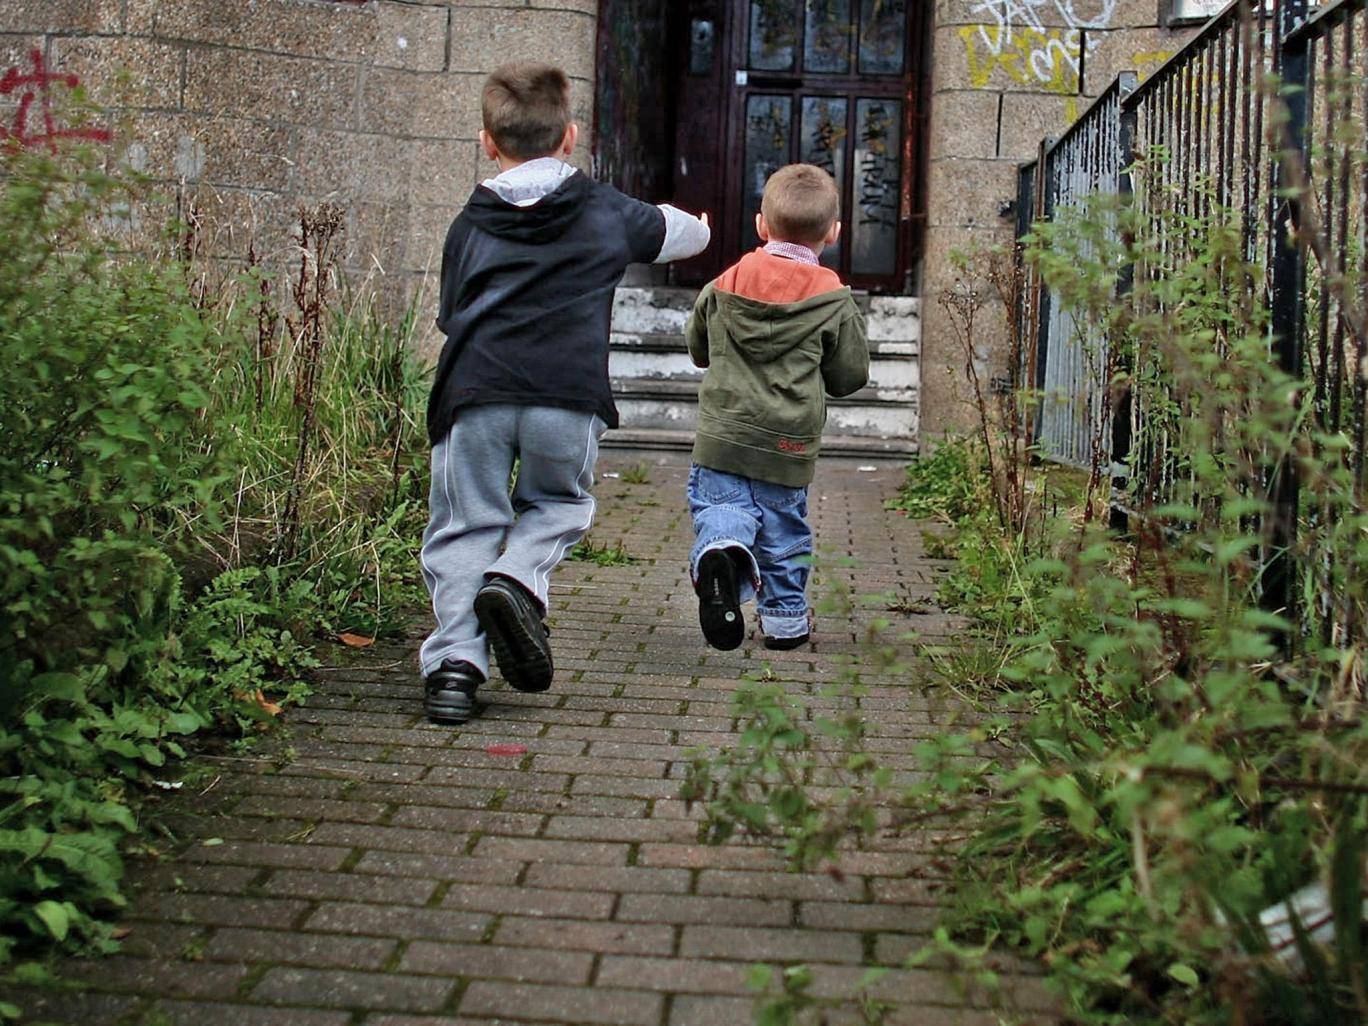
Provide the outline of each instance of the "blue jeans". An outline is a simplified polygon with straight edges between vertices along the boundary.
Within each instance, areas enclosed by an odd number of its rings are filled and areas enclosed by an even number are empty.
[[[807,488],[787,487],[694,465],[688,480],[688,496],[696,540],[690,555],[691,576],[697,582],[699,559],[709,551],[727,548],[745,551],[752,573],[742,583],[742,602],[758,597],[758,611],[763,634],[775,638],[797,638],[810,631],[809,607],[806,594],[813,548],[811,530],[807,522]]]

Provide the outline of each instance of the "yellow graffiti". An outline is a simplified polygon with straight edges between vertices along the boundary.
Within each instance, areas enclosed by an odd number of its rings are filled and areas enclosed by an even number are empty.
[[[1010,29],[996,25],[970,25],[958,29],[965,46],[970,82],[974,88],[987,88],[997,72],[1019,84],[1031,86],[1050,93],[1077,94],[1079,87],[1079,68],[1081,52],[1081,36],[1077,31],[1056,29],[1044,31],[1021,27]]]
[[[1143,81],[1148,78],[1173,56],[1173,52],[1160,50],[1134,53],[1132,60],[1133,68],[1136,72],[1139,79]]]

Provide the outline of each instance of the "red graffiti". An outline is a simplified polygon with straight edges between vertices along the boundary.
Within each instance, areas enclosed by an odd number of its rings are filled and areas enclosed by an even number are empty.
[[[26,148],[47,147],[55,153],[58,140],[75,139],[109,143],[111,136],[107,129],[94,127],[58,128],[51,106],[53,86],[75,89],[80,79],[74,74],[57,74],[49,71],[41,51],[36,49],[30,52],[30,68],[10,67],[0,79],[0,96],[19,95],[19,106],[10,124],[0,126],[0,140],[14,142]]]

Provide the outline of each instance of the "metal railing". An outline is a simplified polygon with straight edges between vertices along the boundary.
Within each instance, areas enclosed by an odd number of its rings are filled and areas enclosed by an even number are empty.
[[[1043,142],[1038,159],[1020,168],[1017,233],[1106,195],[1134,195],[1134,212],[1158,233],[1142,256],[1120,275],[1118,290],[1175,273],[1201,244],[1200,232],[1218,216],[1231,217],[1260,307],[1267,310],[1270,360],[1315,391],[1305,444],[1320,453],[1339,451],[1355,502],[1363,503],[1365,470],[1365,318],[1368,305],[1368,158],[1364,128],[1368,105],[1368,0],[1338,0],[1311,11],[1306,0],[1236,0],[1208,22],[1189,43],[1142,84],[1126,73],[1059,140]],[[1166,393],[1162,375],[1127,375],[1131,387],[1114,389],[1111,372],[1132,370],[1154,354],[1119,351],[1093,326],[1078,323],[1025,265],[1016,326],[1033,349],[1020,377],[1038,395],[1036,446],[1045,458],[1073,464],[1112,466],[1113,524],[1122,525],[1137,511],[1170,502],[1199,505],[1183,441],[1183,408]],[[1365,625],[1345,625],[1333,610],[1340,571],[1330,553],[1316,556],[1312,570],[1294,565],[1294,540],[1332,519],[1334,511],[1300,480],[1295,459],[1269,467],[1267,489],[1273,508],[1260,582],[1269,608],[1294,610],[1297,593],[1315,595],[1319,623],[1361,637]]]
[[[1108,401],[1108,341],[1097,326],[1080,320],[1038,281],[1025,282],[1020,318],[1029,361],[1026,377],[1037,397],[1034,437],[1037,447],[1051,459],[1079,466],[1090,466],[1110,415]],[[1088,199],[1100,195],[1118,195],[1128,188],[1124,175],[1127,147],[1122,144],[1121,101],[1137,86],[1135,73],[1124,72],[1060,138],[1044,142],[1038,159],[1020,170],[1018,204],[1030,189],[1037,193],[1030,207],[1035,220],[1056,218],[1081,208]]]

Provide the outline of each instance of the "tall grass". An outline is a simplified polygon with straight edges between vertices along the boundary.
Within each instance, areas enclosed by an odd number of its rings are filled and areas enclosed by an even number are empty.
[[[183,738],[208,728],[253,734],[270,722],[281,700],[300,695],[319,641],[344,630],[373,635],[396,631],[419,589],[414,552],[419,531],[425,371],[412,356],[416,309],[393,321],[383,315],[372,282],[343,289],[336,262],[342,217],[334,208],[301,209],[299,244],[282,265],[266,269],[249,249],[245,275],[212,274],[184,229],[169,235],[174,245],[129,239],[123,210],[150,202],[143,184],[104,172],[93,153],[0,151],[0,357],[8,370],[0,381],[0,798],[0,963],[47,945],[109,949],[108,914],[121,906],[122,840],[139,829],[134,810],[155,779],[186,753]]]

